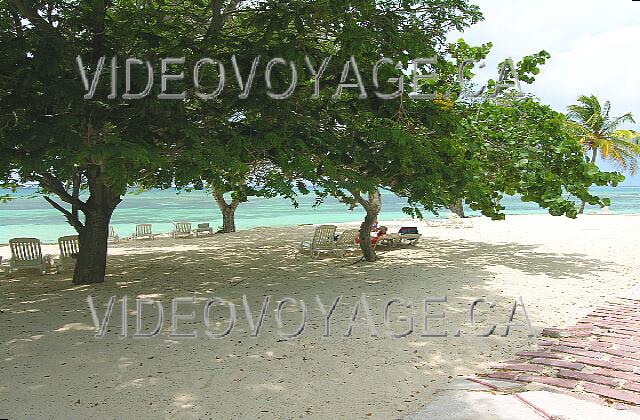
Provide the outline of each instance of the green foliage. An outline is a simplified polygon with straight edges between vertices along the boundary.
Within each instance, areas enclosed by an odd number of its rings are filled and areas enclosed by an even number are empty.
[[[469,157],[476,161],[475,168],[478,172],[465,174],[468,181],[464,197],[470,206],[493,218],[502,218],[499,191],[510,195],[521,194],[524,201],[532,201],[549,210],[552,215],[566,215],[574,218],[577,213],[572,196],[593,204],[606,205],[604,201],[591,195],[587,189],[592,185],[615,185],[624,179],[620,174],[599,171],[597,167],[584,161],[580,142],[566,127],[564,116],[530,98],[522,98],[496,102],[488,101],[468,106],[463,133],[472,153]]]

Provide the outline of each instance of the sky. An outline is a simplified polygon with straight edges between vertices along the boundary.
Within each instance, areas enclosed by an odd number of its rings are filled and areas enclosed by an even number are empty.
[[[483,70],[477,70],[477,83],[497,77],[497,64],[508,57],[518,60],[523,56],[545,50],[551,54],[551,58],[542,68],[533,85],[522,84],[523,91],[534,94],[543,102],[562,112],[582,94],[595,94],[601,101],[610,100],[612,104],[612,115],[617,116],[630,111],[640,123],[640,22],[640,1],[620,0],[472,0],[483,12],[485,20],[460,33],[452,34],[450,41],[462,37],[472,46],[492,41],[494,46]],[[640,176],[628,177],[623,185],[640,187]],[[622,128],[640,129],[640,124],[632,124]],[[613,170],[612,165],[600,164],[601,169]]]

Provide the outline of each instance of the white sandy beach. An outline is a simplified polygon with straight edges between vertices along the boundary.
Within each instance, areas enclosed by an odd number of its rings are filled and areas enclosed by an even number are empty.
[[[181,418],[251,419],[294,418],[329,419],[399,418],[419,410],[454,379],[485,370],[489,363],[508,359],[519,351],[535,347],[537,338],[528,338],[526,328],[512,329],[510,336],[475,337],[490,324],[505,324],[514,301],[521,296],[536,334],[544,327],[568,325],[600,303],[635,286],[640,278],[638,247],[640,216],[603,215],[583,216],[577,220],[535,215],[509,217],[503,222],[475,218],[470,229],[419,226],[424,239],[416,246],[381,251],[381,261],[351,265],[357,258],[295,258],[294,244],[311,236],[314,227],[263,228],[207,238],[126,242],[111,246],[107,282],[96,286],[72,286],[69,273],[45,275],[17,273],[11,279],[0,274],[0,335],[2,367],[0,378],[0,418]],[[236,304],[237,324],[229,336],[215,341],[206,335],[203,314],[205,300],[213,295]],[[300,337],[289,341],[279,336],[275,317],[277,301],[289,297],[304,301],[308,309],[306,328]],[[166,320],[159,338],[135,339],[135,297],[147,297],[163,302]],[[92,294],[102,316],[109,296],[129,296],[129,338],[119,339],[121,305],[117,301],[106,338],[96,338],[87,299]],[[196,313],[195,321],[180,321],[180,331],[198,330],[198,338],[170,338],[171,298],[196,296],[197,305],[180,305],[180,314]],[[415,315],[414,333],[403,339],[391,339],[383,322],[384,304],[394,297],[415,303],[410,311],[393,305],[391,328],[400,333],[409,323],[397,320],[400,315]],[[380,336],[374,338],[362,318],[350,337],[344,337],[355,304],[364,293]],[[430,330],[450,332],[447,338],[421,337],[424,327],[422,299],[448,296],[447,304],[432,304],[431,316],[447,311],[447,321],[430,321]],[[260,337],[250,337],[241,296],[247,295],[255,319],[265,294],[272,296]],[[324,319],[316,302],[317,295],[328,307],[337,296],[343,296],[331,321],[331,337],[323,337]],[[468,324],[469,305],[479,297],[496,303],[495,309],[479,304],[476,321],[484,327],[474,331]],[[300,322],[301,311],[287,305],[283,331],[294,331]],[[218,332],[226,328],[226,309],[215,307],[211,318],[220,318],[213,328]],[[401,223],[381,222],[395,232]],[[9,258],[7,246],[0,248],[0,255]],[[55,246],[47,246],[44,252],[55,252]],[[152,318],[144,323],[151,330]]]

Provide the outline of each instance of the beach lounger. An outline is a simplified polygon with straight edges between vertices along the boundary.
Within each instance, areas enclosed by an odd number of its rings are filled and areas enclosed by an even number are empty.
[[[49,261],[49,256],[42,256],[41,241],[36,238],[14,238],[9,240],[9,243],[12,256],[9,265],[7,273],[9,275],[15,271],[23,269],[35,269],[39,270],[41,274],[45,274]]]
[[[410,245],[416,245],[419,241],[422,236],[418,231],[418,227],[414,226],[405,226],[400,228],[398,234],[397,233],[398,239],[398,244],[407,243]]]
[[[190,222],[176,222],[175,225],[174,230],[172,233],[172,235],[174,239],[182,237],[183,238],[191,238],[192,236],[192,226]]]
[[[317,227],[314,233],[313,239],[310,241],[304,241],[299,244],[298,251],[301,253],[308,251],[312,257],[317,256],[319,257],[321,252],[336,253],[336,243],[335,239],[336,225],[322,225]]]
[[[377,245],[381,246],[385,246],[394,247],[400,245],[402,237],[399,233],[388,233],[383,236],[379,237],[377,241],[376,240]]]
[[[400,243],[407,243],[410,245],[415,245],[418,243],[422,236],[421,234],[414,234],[409,233],[405,234],[399,234]]]
[[[117,235],[113,226],[109,226],[108,242],[118,243],[120,239],[118,235]]]
[[[452,213],[448,215],[448,222],[446,226],[448,227],[457,228],[469,228],[473,227],[473,224],[471,220],[467,218],[462,218],[456,214]]]
[[[55,262],[55,267],[57,272],[62,272],[68,267],[75,266],[76,257],[79,252],[79,238],[76,234],[71,236],[65,236],[58,238],[58,243],[60,252],[60,256]]]
[[[359,235],[359,229],[351,229],[349,230],[345,230],[338,238],[336,242],[336,254],[341,257],[350,252],[354,252],[360,249],[358,244],[356,243],[356,239]]]
[[[213,234],[213,228],[210,227],[209,223],[198,223],[196,231],[195,229],[196,237],[198,237],[202,234],[211,235]]]
[[[136,226],[136,230],[134,234],[133,239],[137,240],[146,238],[154,240],[154,236],[152,232],[152,225],[150,224],[139,224],[137,225]]]

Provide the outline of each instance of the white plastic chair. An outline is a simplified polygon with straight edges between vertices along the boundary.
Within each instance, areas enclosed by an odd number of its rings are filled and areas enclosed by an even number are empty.
[[[79,238],[76,234],[71,236],[65,236],[58,238],[58,244],[60,252],[59,258],[56,262],[56,271],[61,272],[67,267],[75,265],[76,257],[79,252],[80,246],[79,242]]]
[[[451,212],[448,216],[448,222],[447,226],[449,227],[458,228],[471,228],[473,227],[473,223],[471,219],[467,218],[462,218],[456,214]]]
[[[14,238],[9,240],[9,243],[12,256],[9,265],[7,273],[9,275],[15,271],[23,269],[35,269],[39,270],[41,274],[45,275],[48,264],[48,258],[44,257],[43,258],[40,239],[35,238]]]
[[[109,226],[108,242],[111,242],[118,243],[120,239],[118,235],[117,235],[113,226]]]
[[[316,228],[312,241],[304,241],[299,244],[298,251],[301,253],[308,251],[313,258],[316,254],[319,258],[321,252],[325,252],[334,253],[336,250],[336,243],[335,239],[336,225],[322,225]]]
[[[195,231],[196,235],[196,237],[198,237],[202,234],[213,235],[213,229],[214,228],[210,227],[209,223],[199,223]]]
[[[152,225],[150,224],[140,224],[136,225],[136,231],[134,234],[134,239],[138,240],[146,238],[154,240],[154,236],[152,232]]]
[[[192,236],[192,226],[190,222],[176,222],[175,225],[174,230],[172,233],[173,238],[176,239],[180,237],[185,238],[191,238]]]
[[[359,235],[359,229],[349,229],[351,230],[346,230],[341,234],[336,242],[336,254],[342,257],[348,252],[354,252],[359,250],[359,246],[356,242],[356,239]]]

